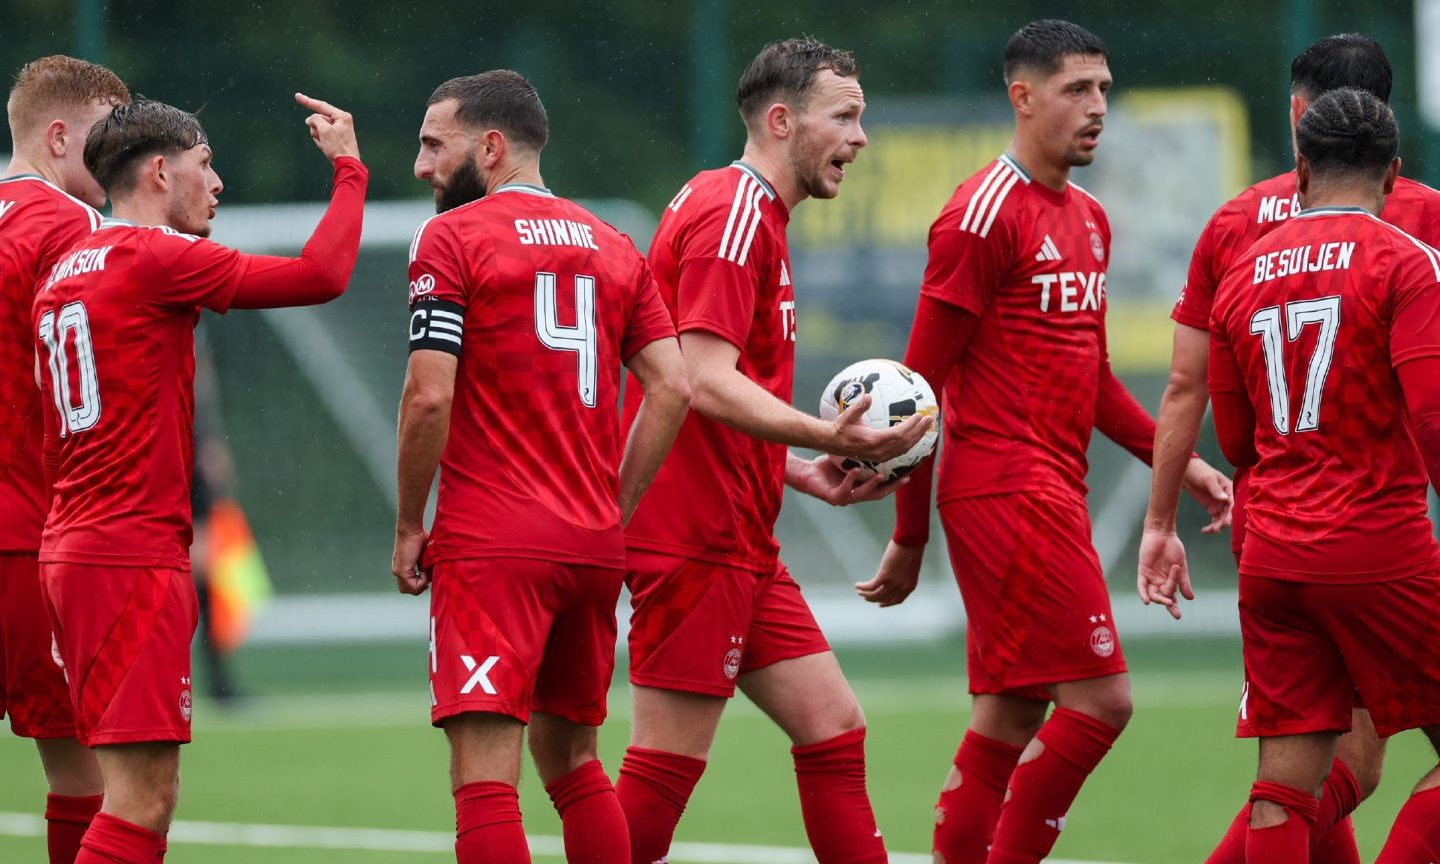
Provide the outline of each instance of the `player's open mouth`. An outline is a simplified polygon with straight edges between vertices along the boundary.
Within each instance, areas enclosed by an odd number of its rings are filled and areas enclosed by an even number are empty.
[[[843,179],[844,173],[844,165],[846,164],[845,160],[836,159],[831,161],[831,167],[837,173],[838,178]]]

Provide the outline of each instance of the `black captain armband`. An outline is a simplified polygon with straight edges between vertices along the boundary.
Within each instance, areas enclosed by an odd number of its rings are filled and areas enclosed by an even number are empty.
[[[461,304],[446,300],[432,299],[418,301],[412,306],[409,323],[409,351],[413,353],[418,350],[438,350],[457,356],[461,356],[464,315],[465,307]]]

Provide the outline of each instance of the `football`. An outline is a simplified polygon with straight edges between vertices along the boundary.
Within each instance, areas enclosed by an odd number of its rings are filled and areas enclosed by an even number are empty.
[[[850,405],[867,393],[872,394],[872,403],[865,415],[865,421],[873,428],[887,428],[898,424],[915,413],[929,414],[936,420],[921,439],[906,453],[882,462],[878,462],[831,455],[832,462],[844,470],[861,468],[881,474],[888,480],[905,475],[935,450],[939,433],[939,405],[930,385],[923,377],[897,362],[886,359],[869,359],[852,364],[835,375],[821,394],[819,414],[822,419],[833,421]]]

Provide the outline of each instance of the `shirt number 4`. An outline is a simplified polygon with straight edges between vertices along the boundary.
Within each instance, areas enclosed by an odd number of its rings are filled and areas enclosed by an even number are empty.
[[[594,408],[597,402],[598,346],[596,315],[596,286],[594,277],[579,275],[574,278],[576,321],[575,326],[563,326],[559,323],[556,274],[538,271],[535,284],[535,323],[537,336],[540,342],[549,349],[577,353],[577,390],[585,407]]]
[[[1257,310],[1250,322],[1250,334],[1260,336],[1267,370],[1267,378],[1273,424],[1279,435],[1290,434],[1290,395],[1284,359],[1284,341],[1294,342],[1307,325],[1318,324],[1320,329],[1314,352],[1309,363],[1300,412],[1295,427],[1296,432],[1312,431],[1318,428],[1321,402],[1325,384],[1331,367],[1339,326],[1341,297],[1333,296],[1311,300],[1290,302],[1283,306],[1284,333],[1282,337],[1282,306],[1272,306]]]

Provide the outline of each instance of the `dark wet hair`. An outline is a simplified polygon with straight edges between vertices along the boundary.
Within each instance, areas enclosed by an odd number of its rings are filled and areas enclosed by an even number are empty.
[[[1391,65],[1380,44],[1375,40],[1362,34],[1348,33],[1325,37],[1310,45],[1295,58],[1291,67],[1291,92],[1311,99],[1328,91],[1344,88],[1364,89],[1388,104],[1392,88],[1393,76]]]
[[[1369,91],[1351,88],[1330,90],[1313,101],[1295,128],[1298,153],[1306,159],[1316,177],[1329,178],[1350,176],[1374,179],[1383,175],[1398,153],[1399,129],[1393,113],[1386,103]]]
[[[497,129],[514,143],[537,152],[543,150],[548,140],[548,115],[534,86],[521,73],[506,69],[497,69],[473,75],[453,78],[441,84],[430,96],[427,106],[454,99],[458,102],[455,117],[458,122],[471,129]]]
[[[130,103],[117,105],[108,116],[95,124],[89,132],[83,154],[85,166],[108,194],[125,193],[133,187],[139,162],[150,155],[178,153],[208,143],[206,133],[194,114],[155,100],[140,99]]]
[[[748,124],[771,104],[780,101],[802,110],[813,90],[816,74],[827,69],[842,77],[858,77],[859,67],[853,52],[837,49],[809,36],[773,42],[766,45],[744,70],[737,86],[737,104],[742,117]]]
[[[1048,78],[1060,70],[1068,56],[1098,56],[1108,61],[1108,49],[1100,38],[1081,26],[1060,19],[1044,19],[1029,23],[1014,33],[1007,42],[1004,58],[1004,75],[1006,82],[1012,81],[1019,69],[1033,69]]]

